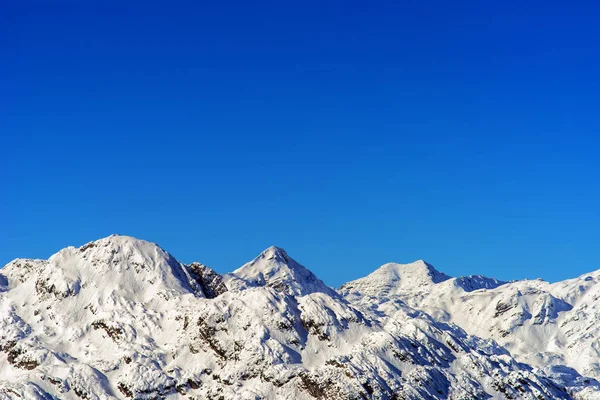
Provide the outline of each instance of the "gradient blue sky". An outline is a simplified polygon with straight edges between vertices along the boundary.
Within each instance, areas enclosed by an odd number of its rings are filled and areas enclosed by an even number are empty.
[[[5,1],[0,7],[0,128],[2,132],[0,206],[0,265],[18,257],[46,257],[58,250],[119,232],[157,242],[183,262],[198,260],[224,272],[238,267],[272,244],[281,246],[332,286],[362,276],[388,261],[407,262],[423,258],[450,275],[483,274],[505,279],[544,277],[552,282],[600,268],[600,7],[594,2],[505,2],[343,1],[203,2]]]

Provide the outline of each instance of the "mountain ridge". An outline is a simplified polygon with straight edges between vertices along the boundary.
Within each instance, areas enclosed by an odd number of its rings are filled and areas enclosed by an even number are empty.
[[[386,264],[374,275],[393,278],[383,285],[386,291],[363,294],[360,290],[381,283],[374,279],[363,279],[363,284],[335,292],[280,247],[268,247],[250,262],[228,274],[219,274],[201,263],[182,264],[158,245],[130,237],[113,235],[78,247],[67,247],[46,260],[16,259],[0,270],[0,399],[29,398],[147,399],[188,397],[199,399],[457,399],[473,398],[574,399],[595,399],[600,393],[600,384],[592,377],[582,374],[581,364],[569,369],[569,359],[549,360],[544,368],[528,365],[485,335],[480,338],[452,323],[452,309],[428,309],[431,300],[443,289],[449,304],[463,296],[505,296],[496,292],[507,285],[491,278],[471,277],[457,281],[423,261],[406,264]],[[533,299],[537,312],[531,313],[544,327],[564,312],[559,298],[542,297],[543,303]],[[592,288],[595,278],[585,281]],[[593,356],[586,365],[593,367]]]

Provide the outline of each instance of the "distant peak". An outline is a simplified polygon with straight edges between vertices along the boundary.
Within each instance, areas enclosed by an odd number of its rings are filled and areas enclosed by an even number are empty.
[[[408,292],[422,289],[450,279],[451,277],[438,271],[430,264],[421,259],[407,264],[391,263],[385,264],[367,276],[344,284],[340,289],[343,294],[347,294],[351,292],[357,292],[374,296],[397,294],[401,292]]]
[[[428,275],[433,279],[435,284],[439,280],[445,280],[451,278],[448,276],[440,272],[432,265],[421,259],[420,259],[413,262],[404,264],[394,263],[388,263],[383,265],[380,269],[386,269],[393,270],[397,274],[403,274],[409,271],[420,274],[420,273],[424,273]]]

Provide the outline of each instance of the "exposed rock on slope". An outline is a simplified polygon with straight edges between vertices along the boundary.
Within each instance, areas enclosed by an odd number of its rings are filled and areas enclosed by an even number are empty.
[[[214,298],[222,294],[228,290],[221,276],[210,268],[198,262],[195,262],[186,266],[190,274],[207,298]]]

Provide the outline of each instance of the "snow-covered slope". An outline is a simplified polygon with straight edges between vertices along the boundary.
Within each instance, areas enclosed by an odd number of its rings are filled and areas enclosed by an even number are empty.
[[[501,283],[479,277],[454,281],[421,261],[406,267],[390,264],[372,278],[348,285],[338,294],[277,247],[269,248],[248,264],[223,277],[201,263],[183,265],[153,243],[116,235],[75,248],[68,247],[46,260],[17,259],[0,270],[0,399],[113,399],[117,398],[286,399],[595,399],[600,393],[595,381],[563,366],[541,369],[517,362],[508,351],[491,340],[471,336],[458,326],[437,320],[400,300],[404,293],[413,289],[423,301],[437,287],[448,286],[448,290],[477,295],[476,287],[494,287]],[[369,301],[361,293],[372,289],[367,297],[381,300]],[[553,318],[553,312],[540,318]]]
[[[593,378],[600,379],[600,302],[600,271],[569,280],[553,284],[540,280],[529,280],[505,282],[479,276],[453,278],[435,282],[400,284],[393,279],[381,280],[381,271],[387,274],[388,267],[387,263],[369,276],[343,285],[340,291],[345,298],[359,304],[377,304],[383,308],[388,301],[402,301],[411,306],[424,311],[440,321],[457,324],[471,334],[495,340],[509,350],[519,361],[540,367],[565,365]],[[376,296],[381,287],[387,285],[392,296]],[[422,275],[435,276],[440,273],[434,270]]]

